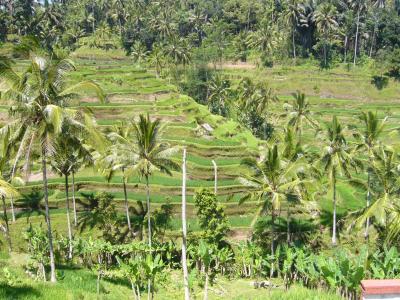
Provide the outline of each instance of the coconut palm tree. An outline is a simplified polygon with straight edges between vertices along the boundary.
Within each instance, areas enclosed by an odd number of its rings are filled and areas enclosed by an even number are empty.
[[[164,54],[161,47],[159,46],[154,46],[153,49],[148,58],[150,65],[154,67],[156,71],[156,77],[159,78],[162,72],[162,70],[165,64],[165,61]]]
[[[5,199],[8,197],[18,195],[18,194],[14,187],[5,180],[4,181],[4,176],[6,173],[7,164],[12,153],[13,149],[13,144],[10,140],[10,133],[7,129],[5,130],[1,130],[0,151],[0,196],[2,200],[3,213],[3,217],[5,225],[1,227],[5,234],[9,249],[10,253],[12,250],[12,244],[9,227],[6,203]]]
[[[361,112],[360,119],[363,124],[363,128],[359,129],[354,135],[358,142],[356,148],[357,151],[361,151],[363,154],[367,153],[367,176],[368,174],[367,184],[366,207],[369,207],[371,202],[371,169],[373,162],[375,158],[377,148],[381,142],[379,140],[384,130],[387,117],[380,121],[376,113],[370,112]],[[368,217],[366,221],[365,234],[365,238],[368,238],[369,219]]]
[[[38,41],[33,38],[29,38],[16,48],[16,52],[29,60],[29,65],[21,74],[12,68],[12,64],[7,58],[1,58],[0,67],[0,78],[7,83],[6,91],[2,96],[14,104],[11,112],[13,119],[6,125],[21,133],[20,145],[17,154],[22,152],[31,141],[38,140],[40,146],[45,206],[46,221],[48,234],[51,274],[51,282],[56,282],[55,263],[50,215],[48,201],[48,193],[47,172],[48,158],[54,154],[54,146],[56,137],[60,135],[65,124],[79,124],[83,128],[92,120],[83,113],[67,107],[69,100],[75,97],[77,91],[81,90],[94,89],[102,100],[102,94],[98,85],[90,81],[84,81],[69,87],[65,76],[75,69],[73,62],[67,58],[59,57],[55,52],[49,53],[40,48]]]
[[[150,194],[149,178],[156,170],[167,174],[172,175],[171,171],[180,169],[179,165],[170,159],[171,155],[175,153],[177,149],[172,147],[168,144],[160,141],[161,129],[161,121],[158,119],[151,121],[149,114],[147,116],[141,115],[140,116],[138,121],[133,123],[132,126],[134,138],[132,143],[135,143],[135,152],[138,157],[135,165],[132,170],[138,172],[139,176],[145,179],[146,187],[146,198],[148,222],[148,243],[151,249],[152,242],[151,223]]]
[[[323,40],[324,60],[324,67],[327,67],[327,45],[333,34],[337,28],[338,24],[336,20],[337,12],[336,8],[332,3],[327,2],[320,4],[315,12],[314,11],[313,19],[316,24],[318,33],[322,36]]]
[[[122,122],[114,127],[108,135],[109,140],[114,144],[108,148],[109,150],[100,160],[101,167],[107,174],[108,181],[113,176],[116,170],[121,170],[125,204],[125,209],[128,228],[130,233],[133,233],[131,225],[127,192],[127,188],[126,186],[129,176],[132,172],[138,159],[138,155],[136,153],[136,144],[133,138],[133,127],[128,124]]]
[[[50,162],[52,167],[60,176],[64,176],[65,182],[66,208],[67,221],[68,231],[69,249],[68,254],[69,259],[72,259],[73,250],[72,239],[73,241],[72,224],[70,214],[69,184],[69,178],[75,165],[76,154],[75,151],[78,147],[82,147],[81,141],[78,137],[79,132],[76,131],[81,128],[75,128],[72,126],[65,126],[62,130],[62,132],[56,139],[54,147],[54,154]],[[74,220],[76,213],[76,207],[74,203]]]
[[[365,211],[362,216],[358,218],[358,225],[364,224],[368,218],[373,218],[375,224],[387,230],[387,234],[386,239],[389,241],[396,237],[400,231],[399,222],[399,196],[399,179],[400,177],[398,156],[395,150],[381,146],[374,151],[374,159],[370,168],[371,177],[377,187],[375,193],[377,198]]]
[[[282,202],[288,202],[290,197],[294,195],[300,199],[301,197],[299,186],[304,183],[299,177],[299,172],[303,172],[304,165],[301,159],[294,161],[285,160],[282,155],[278,150],[277,144],[272,149],[268,149],[264,159],[260,161],[252,158],[242,160],[242,164],[246,166],[251,170],[251,174],[243,177],[239,177],[240,182],[245,186],[249,188],[249,192],[245,196],[241,198],[239,203],[249,200],[255,200],[261,202],[258,210],[252,223],[253,226],[261,214],[265,214],[269,209],[271,212],[272,221],[271,232],[272,237],[271,246],[271,253],[274,254],[275,245],[274,244],[274,224],[276,216],[276,212],[280,209]],[[272,269],[271,276],[273,271]]]
[[[317,128],[318,126],[317,122],[313,119],[312,114],[310,110],[310,105],[306,98],[305,94],[298,91],[292,94],[293,98],[293,102],[291,107],[291,111],[289,114],[289,119],[288,124],[294,127],[296,134],[297,132],[299,142],[301,143],[302,137],[302,133],[304,122],[308,125],[313,128]]]
[[[300,14],[300,9],[301,9],[299,5],[300,4],[298,0],[288,0],[288,5],[284,13],[284,16],[288,25],[291,26],[292,49],[293,53],[293,57],[295,60],[296,56],[296,50],[295,39],[296,29],[299,24]]]
[[[327,145],[323,154],[319,162],[321,165],[323,172],[327,175],[332,188],[333,198],[333,215],[332,238],[332,244],[336,246],[337,240],[337,223],[336,219],[337,209],[337,198],[336,191],[338,176],[345,176],[349,178],[351,177],[350,171],[350,167],[357,169],[361,164],[353,157],[345,137],[343,128],[339,122],[336,116],[333,116],[331,123],[327,125],[326,138]]]
[[[229,97],[231,89],[230,88],[230,84],[229,80],[225,79],[220,75],[216,75],[212,78],[209,89],[210,93],[208,99],[208,105],[211,112],[218,114],[222,116],[226,116],[229,111]]]
[[[360,20],[362,16],[362,12],[363,13],[367,10],[368,4],[366,0],[351,0],[350,3],[351,8],[357,11],[356,26],[356,31],[354,45],[354,50],[353,65],[355,65],[356,64],[357,52],[359,41],[358,43],[360,26],[361,25]]]

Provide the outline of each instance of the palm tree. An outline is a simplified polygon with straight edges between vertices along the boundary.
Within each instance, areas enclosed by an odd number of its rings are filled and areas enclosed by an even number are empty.
[[[48,158],[54,154],[54,143],[57,136],[61,133],[63,125],[72,123],[77,124],[82,121],[81,125],[84,129],[84,122],[90,122],[91,118],[83,117],[83,114],[66,107],[69,100],[75,97],[75,91],[90,88],[95,89],[101,99],[103,97],[98,85],[90,81],[84,81],[72,86],[67,86],[66,74],[76,69],[71,60],[60,57],[55,53],[45,53],[34,38],[28,38],[15,50],[30,60],[28,67],[21,75],[14,70],[8,59],[2,58],[0,64],[0,78],[7,82],[8,88],[2,97],[13,102],[12,119],[7,126],[21,132],[21,139],[18,153],[22,151],[31,140],[38,139],[41,150],[41,157],[46,219],[48,235],[51,273],[51,282],[56,282],[55,263],[50,215],[48,201],[48,193],[47,170]]]
[[[208,99],[208,105],[211,112],[218,114],[222,116],[227,116],[229,109],[230,81],[226,79],[219,75],[215,75],[211,81],[209,91],[210,89],[210,93]]]
[[[337,28],[338,24],[336,20],[337,12],[336,8],[333,4],[326,2],[319,5],[313,16],[313,19],[316,24],[318,33],[323,37],[324,61],[324,66],[327,67],[327,44],[332,35]]]
[[[68,126],[67,128],[63,128],[62,133],[56,139],[54,150],[54,154],[51,160],[51,166],[60,176],[64,176],[65,182],[66,208],[68,235],[69,245],[68,258],[72,260],[73,251],[73,247],[72,242],[73,238],[72,227],[70,216],[69,186],[69,176],[71,175],[74,164],[74,151],[77,147],[77,145],[81,141],[75,137],[77,137],[75,130],[72,126]]]
[[[137,162],[134,168],[139,174],[141,178],[145,177],[146,187],[147,221],[148,221],[148,244],[150,249],[152,249],[151,213],[150,204],[150,193],[149,178],[155,170],[171,175],[172,175],[171,171],[180,169],[179,165],[172,161],[170,157],[176,150],[175,148],[171,148],[167,143],[160,142],[160,134],[161,124],[159,119],[152,121],[148,113],[147,116],[140,115],[138,121],[132,124],[135,138],[134,141],[136,148],[135,152],[138,156]],[[149,278],[148,283],[148,296],[149,300],[152,293],[151,282]]]
[[[156,77],[159,78],[162,72],[163,66],[164,68],[165,61],[163,52],[160,46],[154,46],[152,51],[148,58],[150,65],[154,67],[156,71]]]
[[[122,176],[126,215],[129,232],[133,234],[132,230],[130,218],[127,191],[126,185],[129,177],[130,171],[133,170],[138,159],[138,155],[136,153],[136,144],[132,137],[133,127],[121,122],[119,125],[114,126],[112,132],[110,132],[108,136],[109,140],[113,142],[113,144],[109,149],[108,153],[102,159],[103,168],[107,169],[107,176],[109,181],[116,170],[122,170]]]
[[[369,207],[371,202],[371,169],[376,153],[376,148],[380,143],[379,139],[383,132],[385,127],[386,118],[380,121],[376,113],[370,112],[361,112],[360,119],[363,124],[363,128],[357,131],[354,135],[359,142],[356,147],[356,150],[360,151],[364,154],[367,153],[368,161],[367,176],[368,174],[367,185],[366,207]],[[369,217],[366,221],[365,234],[365,238],[368,239]]]
[[[260,51],[264,55],[271,54],[276,45],[280,42],[281,38],[280,33],[276,25],[264,20],[260,24],[258,30],[250,34],[247,40],[247,43],[250,47],[255,48]]]
[[[306,98],[305,94],[298,91],[292,94],[294,99],[291,108],[292,111],[289,114],[289,119],[288,124],[294,127],[296,134],[297,132],[299,142],[301,143],[302,137],[302,132],[304,121],[308,125],[316,129],[318,126],[317,122],[312,118],[312,114],[310,110],[310,105]]]
[[[271,244],[271,253],[274,254],[274,224],[277,211],[280,209],[282,202],[288,203],[290,197],[294,195],[301,199],[298,187],[304,183],[298,176],[304,167],[301,159],[294,161],[290,161],[283,158],[282,154],[278,152],[278,148],[276,144],[272,149],[268,149],[264,159],[258,162],[255,158],[243,159],[242,164],[250,168],[252,174],[239,178],[242,184],[249,188],[250,191],[242,198],[239,203],[249,200],[256,200],[262,203],[252,223],[252,227],[260,215],[265,213],[270,209],[272,220],[271,233],[272,237]],[[273,273],[273,268],[271,268],[271,276]]]
[[[5,201],[6,197],[15,196],[19,194],[17,192],[11,184],[7,183],[4,179],[4,175],[6,171],[7,163],[12,152],[13,148],[13,144],[10,140],[10,133],[7,129],[2,131],[0,147],[0,196],[2,200],[3,212],[3,217],[5,224],[4,228],[2,225],[2,230],[4,231],[10,252],[12,251],[12,245],[9,226],[6,203]]]
[[[292,27],[291,29],[292,37],[292,43],[293,57],[295,60],[296,56],[296,52],[295,37],[296,29],[299,23],[300,12],[300,8],[298,0],[289,0],[288,2],[288,6],[285,12],[285,18],[287,22],[288,25]]]
[[[131,55],[135,63],[137,63],[140,65],[144,60],[145,62],[147,55],[148,57],[148,52],[145,46],[139,40],[134,43],[134,44],[131,51]]]
[[[358,43],[359,34],[360,22],[361,15],[367,8],[367,1],[365,0],[351,0],[350,3],[351,8],[355,9],[357,12],[356,26],[356,30],[354,46],[354,52],[353,63],[355,66],[356,62],[357,55]]]
[[[388,234],[386,238],[389,241],[396,237],[400,231],[399,222],[399,200],[398,196],[399,188],[399,177],[400,175],[398,165],[397,154],[394,150],[381,146],[374,151],[374,159],[370,168],[371,177],[374,181],[377,188],[375,192],[377,196],[377,200],[369,206],[358,220],[358,224],[365,224],[366,220],[373,217],[376,225],[381,226],[386,229]]]
[[[161,124],[159,119],[152,121],[148,113],[147,116],[141,115],[140,116],[138,121],[132,124],[133,133],[135,138],[133,141],[135,144],[135,153],[137,154],[138,158],[133,170],[137,171],[141,178],[145,177],[146,189],[146,198],[148,222],[148,242],[150,249],[152,244],[151,221],[150,194],[149,177],[153,174],[155,170],[171,175],[172,175],[171,171],[180,169],[179,165],[174,162],[170,159],[171,155],[176,152],[177,148],[172,148],[166,143],[160,142],[160,134]]]
[[[328,144],[323,155],[320,160],[321,165],[325,174],[327,174],[330,182],[333,194],[333,216],[332,239],[332,244],[336,246],[337,240],[336,228],[337,224],[336,218],[337,202],[336,189],[338,176],[343,175],[349,178],[352,177],[348,168],[352,167],[356,168],[360,165],[358,161],[352,157],[351,152],[346,140],[343,129],[336,116],[333,116],[332,121],[327,127],[326,134],[326,139]]]

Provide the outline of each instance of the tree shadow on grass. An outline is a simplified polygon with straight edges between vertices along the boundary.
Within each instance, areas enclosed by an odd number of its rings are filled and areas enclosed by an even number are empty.
[[[3,299],[20,299],[23,297],[27,297],[35,299],[37,298],[39,299],[42,295],[40,292],[33,288],[29,286],[24,285],[16,286],[11,286],[4,283],[0,283],[0,298]]]

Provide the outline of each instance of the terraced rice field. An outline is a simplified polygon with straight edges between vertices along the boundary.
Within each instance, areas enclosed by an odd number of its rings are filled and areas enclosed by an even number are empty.
[[[188,152],[188,192],[190,196],[200,187],[214,187],[212,159],[218,164],[218,197],[225,205],[233,227],[244,228],[249,226],[256,203],[238,206],[237,201],[245,188],[238,183],[237,176],[246,171],[239,165],[242,158],[256,156],[266,143],[253,137],[249,131],[231,120],[210,114],[207,107],[198,104],[192,99],[179,93],[176,87],[166,80],[156,78],[153,72],[132,64],[130,60],[122,56],[111,59],[107,57],[87,57],[75,54],[77,69],[70,81],[86,79],[94,80],[100,84],[107,95],[107,103],[100,103],[89,93],[73,105],[77,107],[89,107],[93,112],[99,125],[105,129],[124,120],[132,120],[141,113],[148,113],[155,118],[159,118],[166,124],[163,136],[164,140],[177,147],[186,147]],[[280,101],[271,105],[270,110],[279,125],[283,125],[286,121],[283,107],[285,102],[290,102],[292,92],[299,89],[308,95],[316,119],[322,124],[331,119],[332,114],[337,114],[344,123],[353,122],[361,110],[377,110],[382,115],[390,115],[388,130],[397,127],[400,109],[400,88],[398,83],[391,82],[388,87],[380,91],[370,84],[370,74],[364,74],[363,70],[353,71],[338,68],[331,71],[322,71],[314,67],[303,67],[277,67],[272,69],[234,68],[225,68],[220,70],[236,84],[244,77],[250,77],[256,81],[265,80],[279,94]],[[181,173],[174,173],[172,177],[157,173],[151,179],[151,201],[156,206],[169,201],[173,204],[175,213],[179,215]],[[105,191],[113,193],[117,200],[122,200],[122,176],[117,173],[109,183],[95,169],[87,168],[76,174],[76,181],[79,192]],[[339,213],[364,206],[365,196],[342,181],[337,189],[342,201],[339,205]],[[50,199],[54,208],[62,209],[64,205],[63,179],[51,173],[50,180],[51,195]],[[136,176],[129,179],[128,190],[129,201],[134,205],[136,201],[146,199],[143,183]],[[316,136],[314,130],[307,128],[304,134],[305,143],[313,141],[313,150],[320,151],[324,147],[321,136]],[[36,186],[41,186],[40,174],[33,174],[29,183],[20,190],[27,191]],[[321,207],[328,213],[331,209],[330,194],[317,199]],[[0,108],[0,121],[7,118],[7,106],[3,104]],[[194,216],[192,197],[188,197],[189,207],[189,216]],[[180,153],[173,158],[176,162],[181,163]],[[188,221],[194,229],[195,222]],[[228,196],[234,193],[234,197],[228,200]],[[38,166],[34,166],[34,170],[39,171]]]

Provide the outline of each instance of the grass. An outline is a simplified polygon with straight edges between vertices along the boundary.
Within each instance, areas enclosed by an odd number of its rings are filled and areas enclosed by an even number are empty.
[[[100,295],[97,295],[96,288],[96,274],[89,270],[66,266],[58,266],[58,280],[57,284],[46,282],[35,281],[27,277],[23,272],[21,265],[27,258],[20,255],[15,255],[13,260],[0,260],[1,273],[8,272],[10,281],[2,280],[0,284],[0,298],[5,300],[10,299],[30,300],[37,299],[45,300],[60,299],[97,299],[111,300],[128,299],[133,297],[128,283],[122,280],[115,279],[111,280],[107,279],[102,279],[100,287]],[[210,287],[209,292],[209,299],[254,299],[311,300],[333,300],[341,298],[326,292],[311,290],[296,285],[292,287],[287,291],[283,289],[282,284],[278,282],[278,287],[270,289],[254,289],[252,282],[254,281],[248,279],[228,280],[221,278],[217,278],[216,284]],[[165,300],[181,298],[183,290],[181,280],[181,275],[179,271],[172,271],[163,275],[163,280],[158,282],[156,288],[155,299]],[[194,299],[198,299],[202,298],[203,292],[202,288],[195,284],[191,292]],[[146,297],[146,291],[142,291],[142,298]]]

